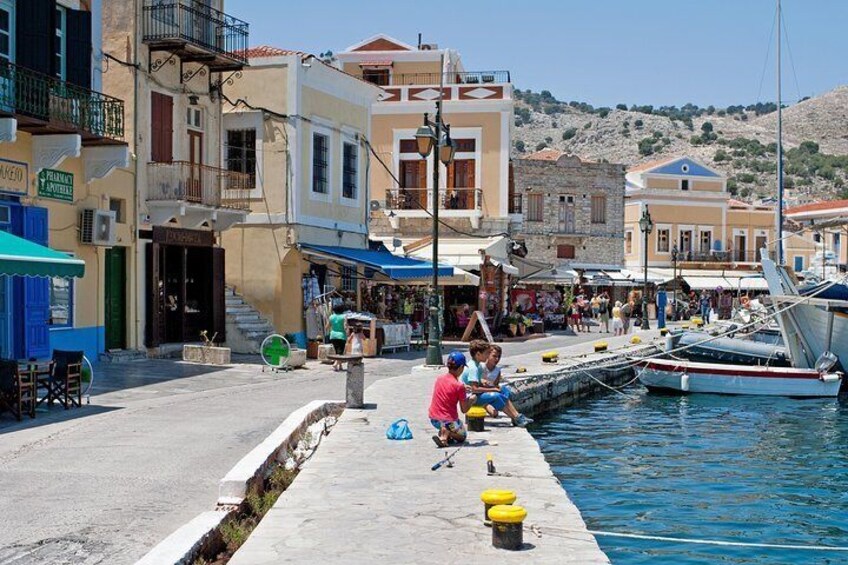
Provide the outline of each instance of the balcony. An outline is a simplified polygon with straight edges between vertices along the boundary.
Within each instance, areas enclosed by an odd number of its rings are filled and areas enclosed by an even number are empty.
[[[433,210],[433,190],[426,188],[392,188],[386,190],[385,210],[395,230],[399,224],[399,218],[422,218],[429,217]],[[482,188],[451,188],[440,189],[438,206],[440,218],[468,218],[475,229],[479,226],[479,221],[482,216]]]
[[[754,251],[738,250],[727,250],[725,251],[712,251],[708,252],[690,251],[680,251],[678,258],[678,263],[759,263],[758,253]]]
[[[183,161],[176,161],[167,163],[147,163],[148,187],[147,202],[151,217],[150,222],[155,225],[162,225],[179,218],[184,227],[213,227],[217,230],[222,230],[244,220],[249,209],[249,195],[253,185],[250,175]]]
[[[439,97],[439,85],[443,84],[443,101],[512,100],[511,76],[509,71],[479,71],[477,72],[428,73],[389,73],[364,75],[364,79],[382,87],[385,93],[380,102],[420,101],[431,102]]]
[[[168,51],[175,54],[184,62],[195,62],[207,65],[212,72],[234,71],[241,69],[248,64],[247,54],[249,31],[249,24],[210,7],[197,0],[145,0],[143,8],[143,25],[142,40],[153,51]]]
[[[54,134],[80,134],[84,146],[101,145],[124,145],[124,102],[120,100],[5,61],[0,61],[0,116],[13,117],[17,119],[19,129],[35,135]]]

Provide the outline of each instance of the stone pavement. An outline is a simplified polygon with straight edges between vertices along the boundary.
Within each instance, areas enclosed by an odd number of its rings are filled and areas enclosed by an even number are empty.
[[[55,407],[31,421],[16,422],[5,413],[0,419],[0,563],[14,565],[35,563],[112,564],[132,563],[160,541],[201,512],[213,509],[218,495],[218,482],[229,469],[295,410],[315,399],[344,399],[344,377],[325,366],[310,362],[308,369],[276,374],[262,371],[253,359],[238,359],[249,363],[222,368],[159,360],[98,366],[91,406],[66,411]],[[424,352],[413,352],[366,360],[366,384],[408,373],[412,366],[422,363]],[[507,355],[517,355],[598,337],[558,335],[521,343],[504,344]]]
[[[546,463],[536,442],[526,430],[511,427],[505,418],[488,424],[488,432],[470,434],[469,444],[454,456],[454,468],[430,469],[447,451],[436,448],[431,439],[434,431],[426,417],[434,375],[418,374],[379,381],[366,390],[366,410],[347,409],[292,485],[277,502],[230,563],[234,565],[256,565],[276,563],[451,563],[610,563],[589,533],[536,536],[529,527],[536,524],[543,530],[562,528],[585,530],[585,523]],[[516,552],[497,550],[491,546],[491,530],[482,524],[483,507],[478,495],[488,488],[504,488],[516,491],[519,503],[528,510],[525,533],[526,550]],[[409,419],[413,441],[396,442],[385,439],[385,429],[400,416]],[[500,476],[486,475],[486,453],[491,453]],[[581,354],[591,347],[585,345],[561,350],[563,355]],[[527,362],[540,355],[527,353]],[[617,338],[618,345],[628,338]]]

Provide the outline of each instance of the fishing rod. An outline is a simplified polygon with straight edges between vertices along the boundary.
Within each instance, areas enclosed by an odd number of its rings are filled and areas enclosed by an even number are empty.
[[[433,465],[431,468],[432,471],[435,471],[442,467],[442,466],[453,467],[452,458],[465,446],[462,444],[451,453],[445,452],[445,458]]]

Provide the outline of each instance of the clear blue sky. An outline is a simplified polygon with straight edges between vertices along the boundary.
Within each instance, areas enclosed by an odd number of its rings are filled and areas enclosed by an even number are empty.
[[[774,100],[774,39],[766,65],[766,56],[775,13],[775,0],[576,0],[521,2],[498,0],[409,1],[403,0],[321,0],[304,3],[286,0],[225,0],[226,12],[250,23],[251,45],[265,44],[317,53],[327,50],[337,51],[377,33],[385,33],[414,45],[420,31],[425,41],[460,50],[466,70],[511,70],[515,87],[550,90],[558,99],[584,101],[597,106],[627,103],[662,105],[692,102],[699,105],[747,104],[758,100]],[[848,81],[848,0],[783,0],[783,9],[797,81],[786,48],[783,57],[785,101],[822,93]]]

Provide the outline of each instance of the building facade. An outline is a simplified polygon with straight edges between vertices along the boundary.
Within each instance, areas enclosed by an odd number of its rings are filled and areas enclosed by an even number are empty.
[[[523,220],[517,238],[525,243],[528,258],[550,265],[563,265],[574,262],[600,264],[621,268],[624,258],[624,166],[617,164],[586,162],[577,157],[553,150],[544,150],[517,160],[514,166],[515,198],[516,209],[521,211]]]
[[[134,196],[132,177],[125,168],[130,154],[125,140],[124,100],[100,92],[101,72],[100,2],[80,0],[1,0],[0,9],[0,155],[0,229],[84,260],[85,276],[75,279],[0,276],[0,358],[48,358],[53,349],[82,350],[92,361],[108,347],[121,347],[135,339],[128,321],[135,313],[126,298],[132,294],[132,266],[120,261],[133,241],[133,218],[126,213],[133,208]]]
[[[793,222],[806,231],[816,244],[816,253],[811,257],[803,253],[796,253],[794,249],[787,249],[785,254],[787,264],[791,265],[797,273],[810,269],[820,276],[829,274],[827,270],[845,270],[848,263],[848,247],[844,244],[848,236],[848,228],[844,223],[848,218],[848,200],[833,200],[835,201],[816,202],[788,208],[784,212],[787,219]]]
[[[103,13],[103,43],[108,55],[102,84],[110,92],[123,92],[127,99],[127,134],[135,159],[133,165],[137,202],[127,213],[137,224],[137,244],[127,261],[136,266],[135,327],[150,355],[156,355],[185,342],[200,342],[203,334],[217,342],[225,342],[224,249],[220,245],[220,236],[238,222],[244,221],[248,211],[248,175],[228,171],[223,165],[223,128],[222,103],[225,84],[234,80],[248,62],[243,52],[248,44],[248,24],[224,12],[222,0],[189,3],[176,0],[141,1],[135,2],[105,2]]]
[[[371,107],[381,93],[381,89],[304,53],[269,47],[249,48],[250,68],[227,90],[228,104],[223,122],[228,170],[251,175],[250,201],[253,212],[236,227],[224,234],[223,243],[228,255],[226,279],[282,333],[292,334],[305,346],[304,289],[335,289],[339,292],[352,292],[351,303],[358,302],[358,279],[364,275],[364,267],[353,262],[341,262],[316,247],[358,251],[367,250],[370,188],[368,173],[370,158],[367,141],[371,134]]]

